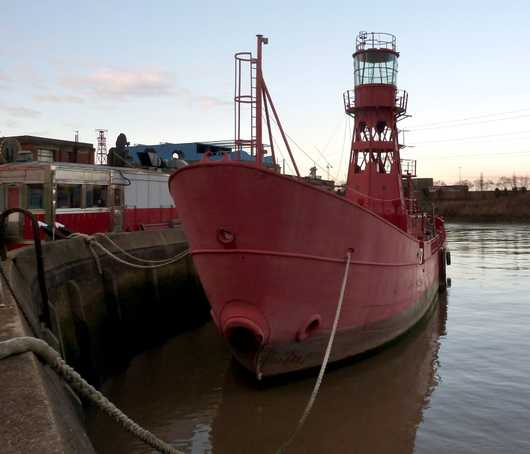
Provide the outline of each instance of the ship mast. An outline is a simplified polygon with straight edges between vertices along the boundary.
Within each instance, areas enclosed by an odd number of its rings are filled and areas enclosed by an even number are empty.
[[[257,167],[263,167],[265,163],[266,147],[263,143],[263,118],[265,118],[269,142],[267,146],[270,150],[272,157],[270,168],[278,169],[273,138],[272,124],[269,112],[270,108],[276,126],[280,133],[283,145],[287,151],[296,175],[300,175],[284,130],[264,79],[262,69],[262,61],[263,57],[262,46],[268,44],[268,38],[258,33],[257,37],[257,52],[254,58],[251,52],[235,53],[234,137],[235,152],[236,160],[242,160],[243,152],[249,152]],[[244,116],[250,117],[250,122],[246,123]]]

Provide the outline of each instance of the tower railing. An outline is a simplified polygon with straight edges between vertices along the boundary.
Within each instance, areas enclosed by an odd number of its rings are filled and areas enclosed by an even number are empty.
[[[408,93],[404,90],[396,90],[396,96],[394,106],[398,114],[398,117],[405,113],[407,109],[408,99]],[[355,90],[348,90],[343,93],[343,97],[345,112],[349,115],[353,115],[355,108],[361,107],[356,104],[355,95]]]
[[[356,51],[362,51],[370,49],[386,49],[391,51],[396,52],[396,37],[393,35],[388,33],[374,32],[360,32],[356,39]]]
[[[400,161],[401,165],[402,175],[410,175],[411,177],[415,177],[417,176],[416,171],[416,160],[410,159],[401,159]]]
[[[420,212],[417,200],[413,198],[407,198],[405,199],[405,203],[406,209],[408,214],[415,214]]]
[[[396,97],[396,103],[395,107],[397,108],[399,114],[403,114],[406,112],[408,103],[408,92],[404,90],[397,90]]]

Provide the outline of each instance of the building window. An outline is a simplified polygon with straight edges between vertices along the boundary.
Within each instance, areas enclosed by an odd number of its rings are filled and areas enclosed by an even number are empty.
[[[67,184],[58,184],[57,187],[57,208],[81,208],[81,185]]]
[[[27,184],[27,209],[43,209],[43,192],[44,194],[43,184]]]
[[[89,163],[89,161],[88,154],[86,150],[78,150],[77,153],[78,155],[77,162],[82,163]]]
[[[87,185],[86,188],[85,206],[88,208],[93,207],[107,207],[107,186],[99,185]]]
[[[52,162],[53,160],[53,152],[52,150],[42,149],[38,149],[37,152],[37,160],[40,162]]]
[[[114,189],[114,206],[121,206],[122,204],[122,189],[117,187],[117,188]]]

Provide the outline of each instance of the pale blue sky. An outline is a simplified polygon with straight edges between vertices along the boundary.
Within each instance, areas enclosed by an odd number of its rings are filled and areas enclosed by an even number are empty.
[[[405,149],[404,156],[418,159],[419,175],[455,181],[461,172],[463,178],[475,179],[481,172],[492,177],[515,172],[530,175],[530,58],[530,7],[528,2],[468,1],[421,2],[287,1],[246,2],[222,1],[183,2],[177,1],[93,1],[89,2],[43,1],[15,2],[0,0],[3,33],[0,45],[0,135],[33,134],[70,139],[77,128],[83,141],[95,142],[95,128],[109,129],[109,143],[123,130],[133,143],[230,139],[233,135],[233,52],[254,49],[256,32],[271,38],[265,49],[264,75],[288,134],[310,154],[322,168],[326,165],[315,148],[322,150],[332,165],[331,174],[344,176],[349,148],[349,136],[344,147],[344,130],[349,135],[342,104],[342,92],[353,85],[351,54],[356,33],[361,30],[390,32],[397,35],[400,57],[399,87],[408,91],[410,118],[400,125],[408,131],[405,142],[416,147]],[[296,158],[306,172],[312,162],[295,149]],[[441,122],[472,117],[450,128]],[[434,128],[423,129],[434,122]]]

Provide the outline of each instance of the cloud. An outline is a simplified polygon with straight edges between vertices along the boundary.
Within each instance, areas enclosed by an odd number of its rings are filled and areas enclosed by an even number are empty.
[[[42,68],[37,68],[31,63],[17,63],[11,71],[13,75],[12,81],[16,81],[18,85],[19,84],[25,84],[35,89],[43,90],[47,88],[48,85],[45,79],[41,77]]]
[[[69,91],[104,100],[123,100],[143,98],[170,97],[186,104],[190,107],[197,107],[202,110],[208,110],[231,105],[231,102],[212,96],[197,95],[188,89],[177,86],[174,74],[157,68],[137,69],[130,69],[103,67],[83,75],[66,75],[60,78],[60,85]],[[35,100],[51,102],[82,102],[79,96],[48,96],[34,96]]]
[[[75,103],[79,104],[84,103],[84,99],[80,97],[71,95],[34,95],[33,98],[36,101],[42,102],[57,103]]]
[[[204,110],[208,110],[214,108],[221,107],[225,107],[232,104],[232,102],[226,101],[216,97],[210,96],[196,96],[191,99],[196,99],[200,108]]]
[[[4,111],[9,115],[13,117],[22,118],[35,118],[39,117],[42,113],[36,110],[23,107],[0,106],[0,110]]]
[[[107,98],[113,98],[156,97],[173,94],[174,92],[174,80],[170,73],[159,70],[139,70],[107,68],[101,68],[85,76],[72,76],[63,78],[61,83],[65,88],[74,89],[87,94]]]
[[[3,90],[7,89],[10,81],[11,81],[11,78],[4,72],[0,71],[0,89]]]

